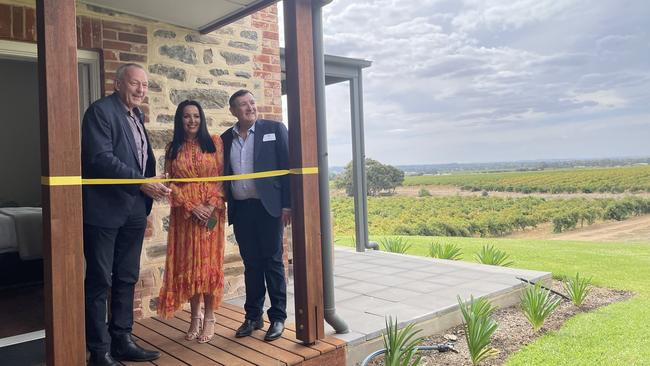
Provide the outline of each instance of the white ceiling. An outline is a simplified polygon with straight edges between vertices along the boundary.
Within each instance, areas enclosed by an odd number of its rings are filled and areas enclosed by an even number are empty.
[[[249,14],[253,8],[257,8],[262,4],[270,4],[276,1],[262,0],[165,0],[80,0],[81,2],[133,15],[200,31],[228,18],[242,16]]]

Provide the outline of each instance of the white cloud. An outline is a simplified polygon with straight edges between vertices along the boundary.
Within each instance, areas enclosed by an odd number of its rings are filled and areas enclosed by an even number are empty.
[[[607,90],[601,90],[596,92],[576,94],[572,96],[572,100],[579,103],[590,102],[595,103],[599,109],[609,109],[622,108],[626,106],[627,104],[626,100],[618,95],[615,91]]]
[[[636,155],[650,155],[650,132],[632,121],[650,121],[650,26],[646,18],[650,11],[650,1],[630,0],[623,6],[616,2],[596,2],[584,0],[337,0],[324,7],[324,42],[327,53],[372,60],[372,66],[364,70],[366,155],[390,163],[412,163],[498,160],[513,156],[519,159]],[[346,85],[328,86],[328,134],[331,165],[344,165],[350,158],[349,98]]]

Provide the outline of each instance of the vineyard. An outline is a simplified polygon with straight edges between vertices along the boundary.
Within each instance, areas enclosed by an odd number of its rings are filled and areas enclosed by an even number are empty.
[[[650,166],[626,166],[628,167],[606,168],[574,169],[525,172],[473,173],[429,176],[407,176],[403,185],[451,185],[459,187],[464,190],[477,191],[495,191],[529,193],[537,192],[542,193],[619,193],[628,192],[632,193],[645,192],[650,192]]]
[[[537,197],[511,198],[450,196],[413,198],[401,197],[368,197],[368,217],[369,231],[371,235],[461,236],[466,237],[475,236],[488,237],[501,236],[534,227],[542,223],[551,222],[556,233],[591,224],[598,220],[623,220],[634,215],[650,214],[650,199],[631,196],[621,199],[590,199],[582,198],[560,199],[546,199]],[[335,235],[352,235],[354,231],[354,212],[353,199],[346,197],[332,198],[331,204],[334,221],[333,231]]]

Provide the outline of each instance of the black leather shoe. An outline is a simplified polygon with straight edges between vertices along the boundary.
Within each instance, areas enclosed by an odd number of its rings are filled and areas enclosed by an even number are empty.
[[[284,322],[282,321],[272,321],[271,324],[268,329],[264,338],[265,341],[271,341],[277,339],[282,335],[284,328]]]
[[[262,319],[254,320],[246,319],[237,330],[235,335],[237,338],[241,337],[250,336],[254,329],[255,330],[262,329],[264,324]]]
[[[137,345],[132,339],[130,334],[116,335],[112,338],[111,347],[111,354],[114,359],[118,361],[151,361],[160,357],[160,352],[157,351],[147,350]]]
[[[102,353],[95,353],[91,352],[90,357],[88,362],[88,366],[120,366],[120,364],[112,358],[110,352]]]

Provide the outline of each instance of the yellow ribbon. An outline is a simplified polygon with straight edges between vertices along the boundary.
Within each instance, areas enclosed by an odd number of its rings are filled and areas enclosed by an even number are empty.
[[[277,170],[245,174],[211,177],[185,178],[159,178],[137,179],[120,179],[98,178],[83,178],[79,176],[56,176],[52,177],[44,176],[41,177],[41,184],[49,186],[91,185],[111,185],[151,183],[182,182],[213,182],[265,178],[279,176],[290,174],[298,174],[302,175],[318,173],[318,167],[308,167],[306,168],[295,168],[287,170]]]

